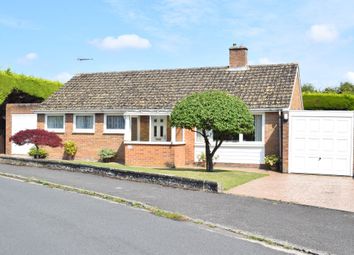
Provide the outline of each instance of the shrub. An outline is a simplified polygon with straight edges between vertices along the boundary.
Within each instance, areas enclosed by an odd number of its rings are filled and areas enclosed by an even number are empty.
[[[16,144],[17,145],[34,144],[34,149],[31,149],[29,155],[34,157],[37,158],[43,158],[47,157],[48,153],[44,150],[41,150],[39,147],[40,145],[52,147],[57,147],[62,146],[61,141],[62,141],[60,137],[56,134],[55,133],[40,129],[26,129],[28,130],[23,130],[16,133],[15,135],[11,136],[9,140]],[[41,152],[45,152],[42,155]]]
[[[62,146],[61,141],[62,141],[60,137],[56,134],[55,133],[40,129],[26,129],[28,130],[23,130],[18,132],[14,135],[10,137],[10,141],[14,142],[16,145],[33,144],[37,147],[41,145],[46,146],[53,147],[57,147]]]
[[[73,159],[75,155],[77,152],[77,144],[76,146],[75,142],[69,140],[64,143],[64,151],[66,158],[71,159]]]
[[[321,93],[304,93],[303,96],[304,108],[307,110],[354,110],[354,95],[346,94]]]
[[[204,138],[205,148],[206,171],[213,171],[213,158],[216,152],[223,142],[233,135],[241,133],[248,134],[254,130],[254,119],[246,104],[242,100],[223,91],[218,91],[217,90],[190,94],[175,105],[171,114],[171,125],[175,127],[184,128],[198,133]],[[214,147],[209,140],[209,130],[213,131],[213,137],[215,142]]]
[[[48,155],[47,151],[45,149],[41,148],[37,148],[34,146],[31,148],[30,149],[28,153],[30,157],[31,156],[36,159],[43,159],[47,157]]]
[[[266,165],[268,169],[277,169],[279,161],[279,157],[277,155],[273,154],[271,155],[267,155],[265,158],[265,165]]]
[[[100,150],[98,155],[99,155],[101,161],[106,162],[110,161],[110,160],[116,156],[116,152],[114,150],[105,148]]]

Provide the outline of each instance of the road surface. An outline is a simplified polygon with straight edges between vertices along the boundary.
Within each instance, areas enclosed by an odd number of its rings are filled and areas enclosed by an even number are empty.
[[[1,231],[0,240],[1,254],[50,254],[54,255],[59,254],[146,254],[280,254],[286,254],[259,244],[240,239],[226,233],[216,232],[199,225],[185,222],[178,222],[155,216],[145,211],[71,192],[53,189],[47,187],[0,177],[0,227]]]

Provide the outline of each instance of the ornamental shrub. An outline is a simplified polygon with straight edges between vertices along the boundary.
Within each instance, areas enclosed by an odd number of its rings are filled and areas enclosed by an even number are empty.
[[[73,159],[76,153],[77,153],[77,149],[78,149],[76,144],[75,143],[75,142],[69,140],[64,143],[64,148],[65,158],[69,159]]]
[[[110,161],[111,160],[116,156],[116,152],[114,150],[105,148],[103,149],[101,149],[98,154],[100,158],[101,161],[106,162]]]
[[[176,104],[171,114],[171,125],[176,127],[188,129],[198,133],[204,138],[205,146],[206,168],[207,171],[213,171],[213,158],[217,150],[222,145],[223,141],[236,134],[250,134],[254,129],[254,119],[246,104],[239,98],[222,91],[214,90],[191,94]],[[212,150],[212,146],[209,140],[209,131],[212,130],[215,142]]]
[[[43,146],[56,147],[62,146],[62,141],[60,137],[56,134],[53,132],[49,132],[45,130],[39,129],[26,129],[28,130],[23,130],[18,132],[14,135],[10,137],[10,141],[11,141],[17,145],[32,144],[34,144],[37,149],[39,146]]]
[[[31,156],[36,159],[43,159],[47,157],[48,155],[47,151],[46,150],[42,148],[38,148],[38,149],[34,146],[31,148],[30,149],[28,153],[30,157]]]
[[[32,148],[29,153],[31,153],[29,155],[34,157],[37,158],[43,158],[47,157],[48,153],[44,150],[39,148],[39,146],[43,146],[56,147],[62,146],[61,141],[62,141],[60,137],[56,134],[55,133],[40,129],[26,129],[28,130],[23,130],[16,133],[15,135],[11,136],[9,140],[17,145],[33,144],[34,145],[34,149]]]
[[[277,155],[273,154],[271,155],[269,155],[265,156],[265,164],[268,169],[272,169],[272,170],[276,168],[277,168],[279,161],[279,157]]]

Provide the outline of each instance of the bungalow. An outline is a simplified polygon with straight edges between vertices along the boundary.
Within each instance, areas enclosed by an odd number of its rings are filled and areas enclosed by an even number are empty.
[[[234,44],[229,50],[229,66],[137,71],[90,73],[76,75],[61,89],[32,110],[37,116],[37,127],[56,132],[64,140],[73,140],[78,146],[77,159],[98,159],[97,152],[103,148],[111,148],[117,151],[117,160],[128,165],[143,166],[182,166],[194,164],[204,149],[203,142],[195,132],[169,126],[169,116],[175,103],[191,93],[209,90],[222,90],[239,97],[247,104],[254,115],[255,132],[249,135],[240,134],[223,144],[217,153],[217,163],[257,167],[262,167],[265,155],[276,154],[282,158],[283,171],[287,172],[288,110],[303,110],[298,64],[283,64],[248,65],[247,58],[248,48]],[[63,155],[63,148],[48,149],[50,157],[60,159]]]

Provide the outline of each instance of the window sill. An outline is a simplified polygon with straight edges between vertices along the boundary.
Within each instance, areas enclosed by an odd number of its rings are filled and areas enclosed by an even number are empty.
[[[135,144],[140,145],[138,144],[145,145],[185,145],[185,142],[173,142],[175,143],[169,142],[157,142],[141,141],[124,141],[124,144],[133,145]]]
[[[266,145],[262,142],[249,142],[235,143],[231,143],[226,142],[222,143],[221,147],[251,147],[262,148]],[[196,142],[195,145],[195,147],[204,147],[205,145],[204,143]],[[212,147],[214,147],[213,143],[211,146]]]
[[[125,130],[104,130],[103,134],[125,134]]]
[[[73,134],[93,134],[96,132],[93,130],[73,130]]]
[[[64,134],[65,132],[65,130],[61,129],[45,129],[46,131],[51,132],[52,132],[60,134]]]

